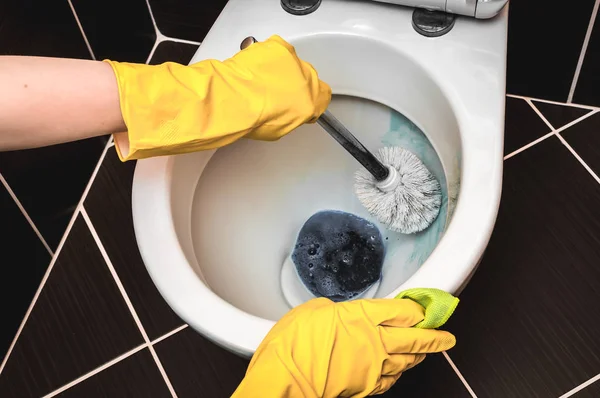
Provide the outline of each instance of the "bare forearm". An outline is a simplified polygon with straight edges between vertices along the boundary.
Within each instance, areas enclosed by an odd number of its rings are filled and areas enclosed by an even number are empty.
[[[0,150],[22,149],[49,145],[123,131],[126,129],[120,110],[117,82],[110,65],[97,61],[52,58],[30,57],[0,56]]]

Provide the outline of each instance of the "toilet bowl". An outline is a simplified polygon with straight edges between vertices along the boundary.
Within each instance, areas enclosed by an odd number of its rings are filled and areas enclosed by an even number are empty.
[[[473,274],[489,240],[499,206],[502,175],[507,9],[486,22],[460,16],[449,33],[433,39],[417,34],[411,24],[411,8],[357,0],[327,0],[312,14],[296,17],[285,12],[277,0],[230,0],[190,63],[209,58],[224,60],[239,51],[240,42],[250,35],[261,41],[276,33],[294,45],[298,54],[316,68],[321,78],[331,85],[334,95],[330,109],[371,151],[388,144],[407,146],[421,156],[444,186],[444,210],[430,229],[417,235],[405,236],[380,229],[387,243],[383,275],[374,297],[394,297],[399,291],[414,287],[434,287],[456,294]],[[138,161],[134,177],[132,206],[135,232],[142,258],[158,290],[177,314],[194,329],[227,349],[244,356],[250,356],[273,325],[290,307],[280,289],[281,266],[289,255],[300,227],[312,214],[325,209],[341,210],[371,219],[353,193],[353,173],[361,167],[317,125],[305,125],[275,143],[242,140],[218,150]]]

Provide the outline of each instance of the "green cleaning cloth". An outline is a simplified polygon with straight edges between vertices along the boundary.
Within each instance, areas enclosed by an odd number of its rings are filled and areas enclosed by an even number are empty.
[[[399,299],[407,298],[416,302],[425,308],[425,318],[413,327],[428,329],[436,329],[444,325],[453,313],[459,303],[459,299],[444,291],[432,288],[414,288],[403,291],[394,298]]]

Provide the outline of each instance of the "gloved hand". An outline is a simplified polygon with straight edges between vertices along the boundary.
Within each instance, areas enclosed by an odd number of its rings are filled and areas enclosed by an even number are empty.
[[[155,66],[109,61],[117,77],[121,110],[128,132],[114,135],[120,160],[136,159],[154,156],[183,153],[222,147],[244,137],[268,141],[278,139],[304,123],[313,122],[326,110],[331,98],[331,88],[319,79],[317,73],[311,65],[298,58],[293,47],[277,35],[255,44],[224,61],[207,60],[188,66],[170,63]]]
[[[383,393],[393,385],[404,371],[418,364],[425,358],[425,354],[448,350],[455,345],[455,337],[447,332],[430,329],[412,328],[425,319],[425,308],[410,299],[374,299],[335,303],[323,297],[305,303],[286,314],[271,330],[258,348],[251,361],[244,379],[234,394],[233,398],[309,397],[313,398],[362,397]],[[453,311],[458,301],[454,298],[447,316]]]

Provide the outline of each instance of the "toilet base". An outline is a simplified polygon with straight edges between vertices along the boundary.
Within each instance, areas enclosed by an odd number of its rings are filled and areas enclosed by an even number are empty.
[[[472,271],[469,275],[464,281],[462,285],[453,293],[455,296],[459,296],[469,283],[472,278],[477,270],[485,254],[485,250],[484,253],[475,266]]]

